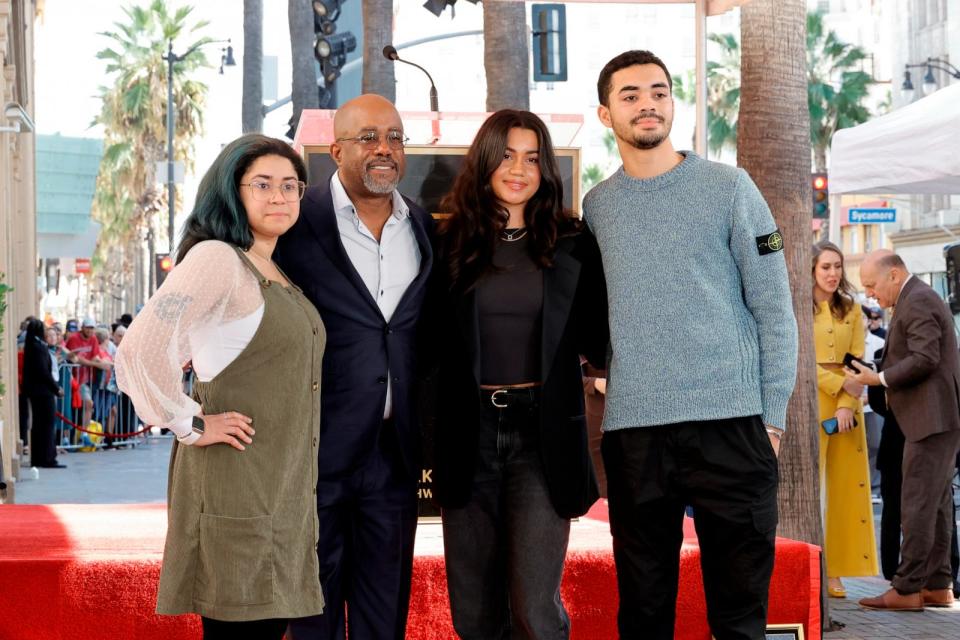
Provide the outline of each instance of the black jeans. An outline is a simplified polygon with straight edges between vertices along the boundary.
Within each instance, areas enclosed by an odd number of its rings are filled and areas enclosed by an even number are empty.
[[[447,577],[454,628],[462,640],[567,640],[570,632],[570,621],[560,598],[560,585],[570,529],[569,520],[558,516],[551,503],[540,460],[537,434],[539,415],[536,406],[502,409],[488,406],[483,416],[472,496],[466,507],[442,510]]]
[[[201,617],[203,632],[203,640],[281,640],[286,630],[287,624],[287,619],[270,619],[235,622],[222,621]]]
[[[609,431],[603,435],[602,449],[608,480],[610,519],[620,600],[618,627],[622,640],[671,640],[674,634],[684,507],[692,505],[698,538],[709,625],[716,640],[764,640],[769,586],[774,562],[774,542],[777,519],[778,462],[759,416]]]

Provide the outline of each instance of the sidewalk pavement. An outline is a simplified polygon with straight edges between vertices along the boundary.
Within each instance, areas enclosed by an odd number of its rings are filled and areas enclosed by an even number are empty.
[[[87,503],[163,503],[166,498],[167,470],[172,437],[152,437],[133,449],[108,450],[91,453],[65,453],[58,456],[59,461],[68,465],[68,469],[40,469],[38,480],[24,479],[17,483],[16,498],[19,504]],[[861,598],[879,594],[889,588],[889,583],[880,577],[843,580],[848,593],[847,598],[830,600],[831,616],[834,621],[845,625],[842,629],[824,634],[824,640],[960,640],[960,603],[945,609],[928,609],[921,613],[898,613],[862,610],[856,603]],[[875,506],[876,526],[879,532],[879,506]],[[23,475],[29,477],[29,470]]]

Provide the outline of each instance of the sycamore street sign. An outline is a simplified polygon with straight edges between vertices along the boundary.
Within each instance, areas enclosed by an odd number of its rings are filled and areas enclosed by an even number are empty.
[[[854,224],[891,223],[896,221],[896,208],[849,208],[849,223]]]

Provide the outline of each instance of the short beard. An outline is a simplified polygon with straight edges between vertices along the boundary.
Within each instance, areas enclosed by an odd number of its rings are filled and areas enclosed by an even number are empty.
[[[671,132],[672,124],[661,118],[661,122],[665,125],[663,133],[641,134],[635,134],[630,126],[631,122],[619,132],[615,126],[615,134],[625,142],[638,149],[643,150],[648,150],[656,148],[668,138]]]
[[[383,195],[391,193],[396,190],[399,182],[399,178],[391,180],[389,179],[378,179],[371,176],[368,172],[364,171],[362,177],[362,181],[364,185],[371,193]]]
[[[649,150],[657,147],[669,136],[669,132],[647,136],[634,136],[626,141],[637,149],[645,150]]]

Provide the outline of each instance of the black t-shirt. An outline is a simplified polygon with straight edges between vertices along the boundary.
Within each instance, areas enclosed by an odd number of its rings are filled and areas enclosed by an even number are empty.
[[[480,279],[477,289],[481,360],[481,385],[507,385],[541,381],[541,352],[543,285],[542,271],[528,254],[528,237],[526,233],[514,241],[499,239],[492,260],[494,268]]]

